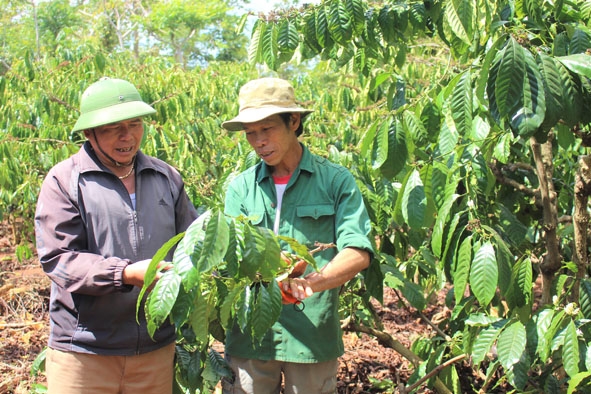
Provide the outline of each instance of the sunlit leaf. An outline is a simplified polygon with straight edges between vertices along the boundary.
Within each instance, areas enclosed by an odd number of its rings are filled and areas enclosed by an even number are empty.
[[[490,242],[486,242],[477,250],[476,250],[470,273],[470,286],[476,297],[482,305],[488,305],[494,296],[497,287],[498,279],[498,268],[494,248]]]
[[[452,273],[454,286],[454,295],[457,303],[463,298],[468,281],[472,259],[472,236],[467,236],[461,243],[456,261],[455,271]]]
[[[405,184],[402,197],[402,211],[404,219],[411,228],[419,228],[423,225],[426,206],[426,198],[423,183],[420,177],[420,173],[416,170],[412,171],[410,176]]]
[[[498,352],[498,358],[505,369],[511,368],[514,364],[518,363],[525,349],[526,343],[526,332],[525,328],[521,322],[517,321],[506,326],[500,334],[498,340],[497,348]]]
[[[571,319],[565,329],[564,347],[562,352],[562,356],[564,368],[566,372],[569,376],[574,376],[579,373],[579,362],[580,360],[579,355],[580,355],[578,339],[577,334],[577,330],[573,321]]]
[[[153,336],[155,332],[168,317],[175,303],[179,290],[181,282],[181,277],[172,270],[169,270],[164,272],[152,290],[148,295],[145,308],[149,334]]]

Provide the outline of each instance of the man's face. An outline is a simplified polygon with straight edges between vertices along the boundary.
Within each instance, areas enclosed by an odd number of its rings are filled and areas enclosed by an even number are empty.
[[[276,114],[257,122],[244,124],[244,130],[247,140],[259,156],[267,165],[276,166],[285,161],[294,151],[293,146],[299,144],[295,131],[299,125],[300,117],[299,113],[292,114],[288,125],[286,125],[281,116]]]
[[[144,131],[143,126],[143,122],[141,118],[134,118],[94,128],[94,136],[91,130],[84,131],[86,137],[90,142],[94,150],[101,161],[106,164],[111,164],[110,160],[104,156],[104,152],[117,162],[124,164],[131,163],[133,159],[140,147]]]

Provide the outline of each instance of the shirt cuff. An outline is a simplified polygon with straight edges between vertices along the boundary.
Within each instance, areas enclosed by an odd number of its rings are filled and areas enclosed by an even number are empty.
[[[114,282],[115,288],[123,292],[129,292],[133,289],[134,285],[128,285],[124,284],[123,279],[123,270],[132,262],[126,259],[125,260],[121,260],[115,265],[114,276]]]

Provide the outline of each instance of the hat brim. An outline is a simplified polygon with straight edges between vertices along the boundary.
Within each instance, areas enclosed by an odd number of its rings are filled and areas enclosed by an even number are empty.
[[[273,107],[249,108],[243,110],[233,119],[223,122],[221,126],[230,131],[240,131],[244,129],[244,124],[257,122],[276,114],[283,113],[301,113],[302,117],[314,112],[310,110],[299,107],[279,107],[271,106]]]
[[[74,132],[88,129],[122,121],[128,119],[132,119],[149,115],[155,114],[156,110],[146,103],[139,101],[130,101],[88,112],[80,115],[72,131]]]

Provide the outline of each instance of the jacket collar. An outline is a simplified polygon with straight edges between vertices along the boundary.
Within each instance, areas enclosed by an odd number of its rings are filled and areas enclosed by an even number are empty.
[[[86,141],[81,148],[79,152],[79,158],[78,162],[81,173],[93,171],[110,172],[105,165],[101,163],[91,146],[90,142]],[[155,165],[154,161],[150,159],[151,158],[139,150],[136,156],[136,171],[138,173],[147,168],[159,171],[159,168]]]

